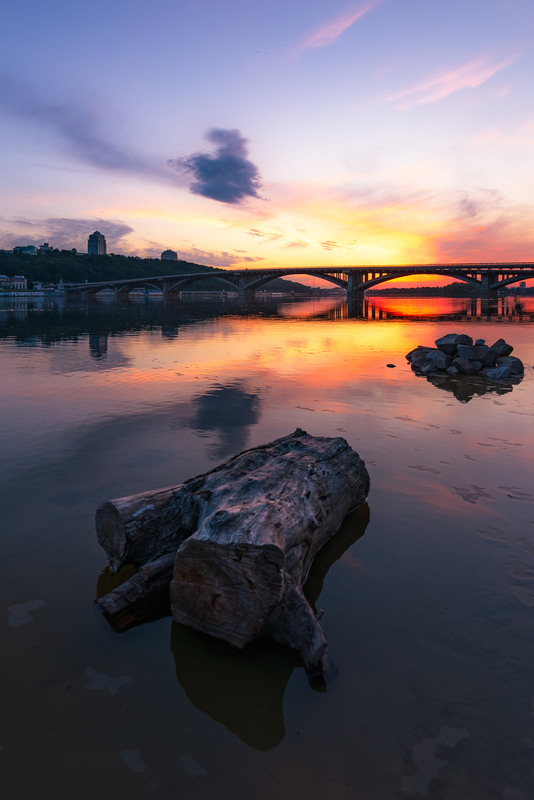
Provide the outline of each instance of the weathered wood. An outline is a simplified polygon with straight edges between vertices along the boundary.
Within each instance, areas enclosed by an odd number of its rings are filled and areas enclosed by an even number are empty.
[[[299,650],[310,673],[325,670],[326,638],[300,587],[316,554],[339,527],[347,513],[365,500],[369,489],[369,478],[364,463],[342,438],[313,437],[299,430],[291,435],[238,457],[228,469],[226,485],[213,486],[213,494],[196,532],[182,543],[177,552],[171,589],[173,619],[241,647],[264,633]]]
[[[116,588],[96,600],[97,604],[101,606],[108,620],[116,630],[122,631],[135,625],[166,615],[170,613],[169,585],[173,575],[174,559],[174,554],[167,554],[142,566],[134,575]]]
[[[142,564],[175,551],[174,574],[171,584],[171,603],[173,619],[240,648],[264,633],[299,650],[310,673],[325,670],[326,638],[301,588],[314,556],[339,527],[347,513],[364,501],[369,491],[369,477],[364,463],[342,438],[313,437],[299,429],[294,433],[265,445],[241,453],[214,470],[177,486],[104,503],[97,511],[97,535],[115,570],[126,563]]]
[[[105,502],[97,509],[95,521],[98,541],[108,555],[111,568],[115,571],[128,564],[139,566],[154,560],[165,554],[174,553],[183,540],[196,529],[201,498],[195,494],[197,488],[201,490],[204,475],[180,485],[146,492]]]

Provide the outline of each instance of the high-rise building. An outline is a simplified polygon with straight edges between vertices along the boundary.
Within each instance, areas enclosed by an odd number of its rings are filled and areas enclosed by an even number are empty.
[[[106,243],[105,236],[100,233],[100,232],[96,231],[88,237],[88,255],[106,255]]]
[[[177,260],[177,252],[170,249],[166,250],[161,253],[161,260]]]

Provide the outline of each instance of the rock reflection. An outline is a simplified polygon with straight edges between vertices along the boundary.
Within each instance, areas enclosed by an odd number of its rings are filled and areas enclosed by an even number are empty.
[[[468,402],[476,396],[484,395],[490,393],[501,395],[511,392],[513,390],[513,386],[521,382],[521,378],[516,379],[504,384],[500,384],[494,383],[482,377],[469,377],[463,376],[455,377],[434,375],[436,376],[426,376],[428,381],[438,388],[453,394],[458,401],[464,403]]]
[[[200,710],[221,723],[248,745],[263,752],[274,747],[284,738],[283,698],[286,686],[294,669],[302,666],[301,658],[296,652],[268,640],[260,640],[239,651],[173,622],[171,637],[171,650],[174,656],[177,678],[190,701]],[[368,504],[364,504],[346,517],[338,532],[322,549],[313,562],[303,590],[313,607],[320,593],[328,570],[364,533],[370,517]]]

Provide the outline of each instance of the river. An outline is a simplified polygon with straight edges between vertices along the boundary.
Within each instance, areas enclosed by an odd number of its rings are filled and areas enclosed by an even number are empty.
[[[3,800],[100,800],[249,798],[253,800],[417,800],[530,800],[534,794],[534,299],[487,301],[458,299],[374,297],[355,311],[339,300],[266,299],[243,307],[236,301],[99,300],[86,302],[11,299],[0,302],[1,560],[0,792]],[[214,645],[164,617],[117,634],[93,602],[113,582],[94,532],[94,510],[105,500],[177,483],[210,469],[239,451],[290,433],[299,426],[314,435],[344,437],[366,462],[372,480],[368,503],[350,516],[311,572],[334,667],[325,687],[309,680],[297,654],[266,641],[237,653]],[[411,371],[405,353],[450,332],[466,333],[491,343],[502,336],[525,363],[525,378],[515,386],[481,386],[465,381],[439,386]]]

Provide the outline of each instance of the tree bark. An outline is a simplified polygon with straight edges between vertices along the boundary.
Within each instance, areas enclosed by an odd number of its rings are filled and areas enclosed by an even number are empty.
[[[322,673],[326,667],[326,638],[302,591],[302,585],[316,552],[337,531],[346,514],[364,501],[369,491],[369,477],[364,463],[342,438],[313,437],[298,429],[293,434],[239,454],[222,465],[179,486],[110,501],[99,508],[96,516],[98,540],[107,552],[114,570],[127,563],[142,564],[170,553],[176,553],[170,591],[173,619],[240,648],[264,633],[299,650],[310,673]]]

